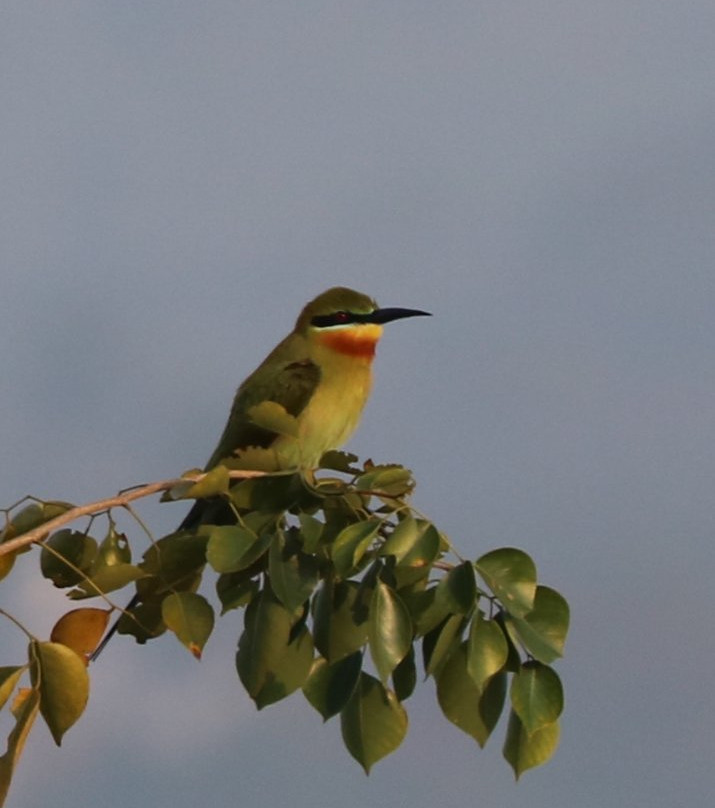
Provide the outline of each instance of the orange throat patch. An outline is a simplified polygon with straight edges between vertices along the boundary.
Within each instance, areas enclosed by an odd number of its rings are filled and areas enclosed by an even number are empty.
[[[348,329],[327,330],[319,334],[320,344],[340,354],[363,359],[370,360],[374,357],[376,346],[382,332],[382,326],[371,324]]]

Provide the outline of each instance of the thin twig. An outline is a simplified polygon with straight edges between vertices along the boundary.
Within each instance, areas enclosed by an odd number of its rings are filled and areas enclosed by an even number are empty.
[[[14,616],[4,610],[0,608],[0,615],[1,615],[9,620],[23,632],[24,632],[30,641],[32,641],[36,639]]]
[[[84,516],[118,507],[126,507],[130,502],[153,495],[160,492],[169,490],[179,484],[188,482],[198,482],[206,475],[203,473],[195,475],[165,480],[142,485],[125,491],[114,496],[71,508],[58,516],[12,539],[0,544],[0,556],[14,552],[31,544],[42,542],[48,535],[64,525]],[[266,472],[262,471],[242,470],[231,470],[228,475],[232,479],[242,479],[265,476]]]

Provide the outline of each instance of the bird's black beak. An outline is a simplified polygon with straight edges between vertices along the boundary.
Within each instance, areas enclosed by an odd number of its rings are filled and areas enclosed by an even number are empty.
[[[369,315],[367,319],[371,323],[383,324],[394,320],[417,316],[431,316],[431,313],[425,311],[402,308],[382,308],[376,310]]]

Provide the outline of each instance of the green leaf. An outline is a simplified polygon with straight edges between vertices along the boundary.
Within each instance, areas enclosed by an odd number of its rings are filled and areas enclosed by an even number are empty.
[[[527,733],[531,734],[556,721],[563,710],[564,696],[560,679],[553,669],[536,661],[529,661],[513,676],[510,693],[512,706]]]
[[[308,514],[301,512],[298,516],[301,528],[301,533],[304,552],[311,554],[316,552],[319,548],[324,525],[321,521]]]
[[[119,618],[117,630],[119,634],[134,636],[138,644],[144,644],[149,640],[160,636],[167,630],[162,618],[161,602],[166,595],[163,595],[157,600],[140,603],[129,610],[130,617],[124,614]]]
[[[474,606],[476,595],[476,585],[473,566],[470,562],[464,562],[451,569],[447,575],[440,580],[436,590],[436,599],[441,602],[447,611],[457,614],[467,614]]]
[[[401,590],[407,590],[416,584],[427,584],[432,569],[431,565],[410,567],[406,566],[392,566],[390,563],[391,584],[402,596]],[[391,562],[390,558],[387,563]]]
[[[195,483],[191,480],[187,479],[182,479],[163,493],[160,500],[162,502],[171,502],[180,500],[185,498],[185,496]],[[192,469],[188,472],[185,472],[184,476],[187,474],[198,474],[202,473],[200,469]]]
[[[401,520],[380,549],[380,555],[393,555],[398,566],[417,568],[429,566],[439,554],[440,544],[439,534],[432,524],[424,520],[418,520],[410,515]]]
[[[245,571],[233,573],[225,573],[219,576],[216,583],[216,591],[222,606],[222,615],[233,609],[244,607],[255,597],[259,590],[258,582],[252,579]]]
[[[229,470],[223,465],[219,464],[204,474],[200,480],[191,484],[186,490],[181,493],[181,499],[194,498],[196,499],[222,495],[227,493],[229,488],[230,483]]]
[[[210,532],[206,549],[206,559],[214,570],[221,573],[234,572],[248,567],[264,552],[268,549],[271,539],[271,535],[258,536],[255,532],[240,525],[214,526]]]
[[[314,660],[309,676],[303,687],[303,693],[308,701],[322,716],[325,721],[337,714],[344,708],[354,691],[360,676],[362,661],[362,656],[361,652],[356,652],[331,665],[323,657],[319,657]]]
[[[557,591],[545,586],[538,586],[533,608],[522,620],[515,617],[509,619],[529,653],[540,661],[547,664],[562,656],[569,624],[569,607],[564,598]]]
[[[100,568],[124,564],[129,564],[131,561],[131,551],[127,539],[125,535],[117,531],[113,523],[110,523],[107,534],[99,546],[95,560],[92,567],[93,576]]]
[[[414,487],[414,481],[410,470],[398,465],[381,465],[372,468],[357,478],[355,485],[359,491],[367,491],[392,497],[400,497],[410,492]]]
[[[426,675],[437,675],[442,666],[459,643],[464,625],[464,619],[462,615],[452,615],[447,618],[436,628],[425,635],[423,642],[423,659]]]
[[[94,539],[80,532],[64,529],[52,534],[43,545],[40,557],[40,564],[43,577],[49,579],[57,587],[61,588],[75,585],[83,580],[83,573],[88,572],[92,565],[97,549],[97,544]]]
[[[141,569],[131,564],[118,563],[113,565],[101,567],[89,578],[81,582],[77,588],[67,593],[69,597],[76,600],[97,596],[100,592],[105,594],[123,587],[132,582],[142,578],[145,574]]]
[[[475,567],[493,593],[497,596],[509,613],[517,617],[522,617],[532,609],[536,590],[536,568],[531,558],[523,551],[513,548],[501,548],[485,554],[475,562]]]
[[[318,562],[315,556],[302,552],[299,542],[290,536],[286,537],[282,530],[277,530],[270,547],[268,565],[271,587],[278,598],[289,610],[293,610],[300,606],[310,597],[318,582]]]
[[[0,805],[4,804],[14,771],[23,750],[25,742],[37,715],[40,704],[40,694],[38,690],[27,688],[16,703],[13,712],[16,722],[8,737],[7,751],[0,759]]]
[[[481,747],[485,745],[500,716],[504,701],[506,676],[502,674],[492,677],[483,692],[477,685],[467,671],[467,645],[465,641],[452,654],[437,676],[437,696],[438,702],[446,718],[460,729],[472,737]]]
[[[319,467],[323,469],[339,471],[349,474],[355,474],[360,472],[360,469],[354,465],[358,460],[357,455],[348,452],[335,450],[331,450],[324,453],[320,460]]]
[[[471,623],[467,649],[467,669],[477,688],[482,689],[487,681],[505,666],[508,656],[508,645],[505,635],[498,623],[492,620],[486,620],[478,610]]]
[[[64,513],[74,507],[71,503],[59,501],[49,501],[45,502],[33,502],[14,514],[11,521],[0,533],[0,541],[7,541],[33,529]]]
[[[162,602],[162,618],[167,627],[173,631],[179,640],[196,658],[200,660],[203,648],[213,629],[214,623],[214,614],[213,609],[206,599],[199,594],[188,592],[176,592],[168,595]]]
[[[335,539],[332,546],[332,558],[337,574],[345,578],[354,571],[378,532],[380,525],[380,521],[370,519],[365,521],[354,523],[341,530]]]
[[[207,536],[184,531],[180,531],[169,535],[152,544],[144,554],[140,568],[149,575],[155,576],[162,580],[164,591],[178,586],[180,582],[189,577],[193,577],[205,564],[205,557],[207,540]]]
[[[492,677],[488,682],[483,690],[479,705],[479,712],[486,728],[491,733],[498,722],[503,710],[506,698],[507,682],[507,673],[501,672]]]
[[[557,722],[546,725],[530,734],[526,730],[516,713],[513,710],[510,714],[506,737],[503,749],[503,755],[514,771],[517,780],[524,771],[549,761],[558,746],[559,734],[559,726]]]
[[[249,605],[246,609],[244,620],[244,630],[240,638],[236,661],[239,677],[250,696],[255,699],[265,685],[268,673],[282,655],[288,644],[293,620],[292,615],[275,597],[269,589],[264,589]]]
[[[187,570],[185,574],[168,581],[161,577],[149,575],[136,580],[137,595],[142,604],[159,603],[171,592],[196,592],[202,580],[202,568],[196,570]]]
[[[380,549],[380,555],[393,555],[398,563],[410,552],[423,533],[424,531],[418,522],[412,515],[408,515],[397,524],[387,540],[384,543]]]
[[[346,481],[341,478],[335,477],[322,477],[314,477],[312,484],[313,490],[320,501],[321,505],[326,512],[337,504],[339,507],[343,505],[348,497],[352,499],[360,496],[351,492],[351,487]]]
[[[239,510],[260,513],[267,516],[275,521],[278,515],[290,507],[305,494],[305,486],[299,473],[291,474],[281,473],[275,475],[246,479],[232,486],[229,491],[230,499]],[[247,456],[242,456],[241,461],[236,464],[232,461],[228,464],[232,468],[235,464],[242,468],[251,470],[263,470],[260,465],[251,466],[247,461]],[[273,464],[277,463],[273,450],[255,449],[251,448],[251,452],[268,453],[273,456]]]
[[[310,672],[314,656],[313,640],[307,629],[303,626],[285,648],[282,656],[275,661],[260,692],[255,697],[256,706],[259,710],[286,697],[303,686]]]
[[[389,581],[389,585],[393,584],[384,563],[381,559],[375,559],[366,570],[360,579],[358,593],[355,606],[356,611],[361,615],[368,616],[374,589],[383,573],[385,576],[385,581]]]
[[[303,685],[309,674],[313,658],[313,644],[310,635],[305,628],[300,629],[295,638],[291,637],[295,617],[277,599],[270,589],[265,589],[247,607],[245,615],[245,629],[241,636],[236,657],[236,665],[239,678],[259,709],[283,698]]]
[[[401,596],[410,613],[417,635],[426,635],[435,628],[448,616],[449,612],[444,603],[435,599],[436,587],[421,591],[401,592]]]
[[[395,750],[401,743],[407,731],[407,714],[393,693],[385,688],[380,681],[365,673],[361,673],[358,685],[341,714],[341,728],[343,740],[349,752],[368,774],[375,763]]]
[[[394,690],[397,697],[400,702],[405,700],[411,696],[415,688],[417,681],[417,675],[414,648],[411,644],[408,653],[395,668],[392,673],[392,678]]]
[[[369,646],[373,661],[382,681],[386,682],[391,673],[411,648],[413,632],[409,612],[393,589],[379,579],[374,587],[371,600],[368,633]]]
[[[519,649],[516,647],[520,645],[518,635],[511,619],[507,613],[503,611],[499,611],[492,618],[501,628],[507,641],[508,654],[506,663],[504,667],[506,671],[513,673],[517,672],[521,667],[522,661]]]
[[[325,525],[321,539],[321,543],[325,545],[332,544],[340,531],[356,521],[356,508],[362,507],[362,499],[358,494],[348,495],[344,494],[345,484],[342,484],[341,492],[332,492],[324,497],[321,507],[325,518]],[[355,504],[351,501],[356,497],[360,500],[360,504]]]
[[[6,666],[0,667],[0,710],[4,706],[15,687],[19,679],[27,668],[26,664],[25,666]]]
[[[31,679],[33,686],[40,691],[40,711],[49,728],[55,743],[59,746],[66,731],[78,720],[85,708],[89,694],[89,679],[85,663],[76,652],[59,643],[32,641],[30,645]]]
[[[368,640],[368,612],[358,598],[359,586],[356,581],[326,581],[323,585],[314,601],[314,640],[319,652],[332,664],[352,654],[362,648]]]

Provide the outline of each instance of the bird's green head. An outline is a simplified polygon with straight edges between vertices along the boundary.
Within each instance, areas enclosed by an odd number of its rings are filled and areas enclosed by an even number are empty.
[[[399,308],[379,308],[376,302],[368,296],[345,287],[334,287],[324,292],[307,304],[301,313],[296,324],[296,331],[304,334],[310,339],[325,347],[341,353],[370,359],[374,354],[376,344],[382,333],[382,325],[393,320],[415,316],[426,316],[430,313],[419,310]]]
[[[313,320],[317,318],[319,323],[323,321],[328,322],[325,318],[342,319],[347,322],[345,315],[368,315],[378,308],[377,303],[370,297],[361,293],[345,287],[334,287],[322,293],[307,304],[301,313],[296,326],[296,330],[303,330],[314,324]]]

